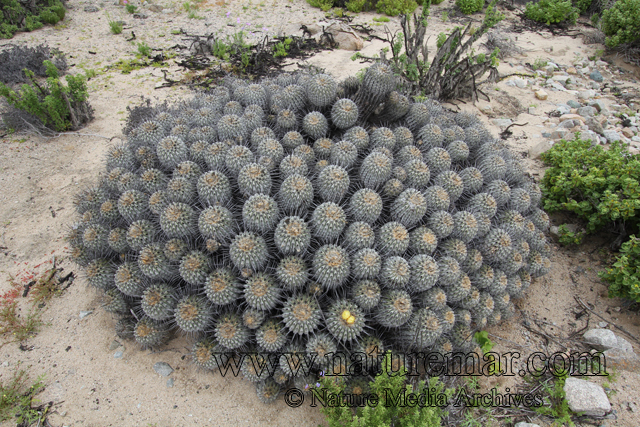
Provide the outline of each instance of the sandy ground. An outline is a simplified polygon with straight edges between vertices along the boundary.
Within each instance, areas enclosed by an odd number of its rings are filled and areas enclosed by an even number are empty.
[[[127,106],[136,105],[142,95],[157,100],[177,100],[189,95],[182,87],[154,89],[163,79],[160,69],[147,68],[124,75],[117,70],[99,74],[90,81],[90,101],[97,118],[79,134],[47,139],[15,135],[2,138],[0,155],[0,269],[3,273],[0,289],[8,288],[8,274],[14,275],[57,256],[66,271],[73,271],[80,276],[64,294],[49,303],[43,317],[48,324],[39,334],[25,343],[28,351],[21,351],[15,343],[0,347],[0,374],[3,378],[19,367],[29,367],[34,376],[45,374],[46,389],[38,396],[42,402],[55,402],[49,421],[54,426],[102,426],[281,425],[316,426],[324,421],[320,413],[307,405],[292,410],[281,400],[267,407],[258,401],[252,384],[239,379],[201,372],[188,359],[188,340],[180,337],[156,352],[140,350],[134,343],[119,340],[125,347],[114,348],[114,319],[100,307],[100,295],[86,284],[78,267],[65,260],[64,234],[74,219],[72,196],[85,186],[92,184],[103,169],[102,159],[110,144],[119,142]],[[22,34],[0,44],[21,43],[33,45],[45,42],[66,52],[73,74],[85,68],[97,70],[122,58],[132,58],[136,48],[126,40],[132,31],[152,48],[165,48],[186,42],[170,32],[183,28],[192,33],[233,33],[244,26],[258,31],[254,37],[264,34],[299,34],[300,25],[321,21],[325,14],[300,0],[242,4],[205,3],[199,14],[205,19],[189,19],[179,3],[156,2],[174,13],[154,13],[146,5],[141,11],[149,16],[144,20],[134,19],[120,7],[102,2],[98,13],[85,13],[82,8],[93,3],[72,0],[63,25]],[[608,320],[639,336],[640,322],[637,313],[621,308],[621,301],[606,298],[606,288],[595,274],[604,266],[599,248],[603,241],[594,238],[578,249],[555,248],[551,273],[535,282],[517,306],[527,318],[544,321],[548,332],[559,340],[582,328],[589,317],[575,318],[579,308],[574,295],[591,304]],[[543,115],[530,115],[523,112],[534,103],[541,112],[549,111],[568,95],[552,92],[548,101],[537,101],[532,92],[502,85],[488,88],[496,115],[529,125],[516,129],[509,143],[515,150],[524,153],[539,142]],[[518,45],[527,50],[526,57],[508,58],[500,65],[501,75],[515,72],[513,65],[544,56],[567,65],[578,55],[587,56],[603,46],[584,46],[579,38],[552,37],[546,32],[516,34]],[[640,426],[640,415],[625,408],[628,401],[640,404],[640,376],[637,368],[616,368],[616,381],[609,380],[610,398],[618,419],[605,421],[607,426]],[[489,329],[497,351],[555,352],[559,346],[523,329],[520,315],[508,323]],[[351,51],[323,52],[308,61],[339,77],[350,75],[366,65],[350,61]],[[440,20],[442,11],[454,5],[447,2],[433,8],[429,31],[435,44],[435,34],[454,25]],[[174,369],[172,387],[151,368],[158,361],[168,362]],[[114,19],[127,21],[122,35],[110,34],[105,11]],[[522,159],[535,178],[541,178],[543,169],[538,160]],[[377,54],[381,42],[366,42],[362,54]],[[361,14],[355,22],[375,25],[372,14]],[[509,379],[487,379],[486,385],[509,386]],[[480,114],[476,105],[461,104],[457,107]],[[494,135],[501,131],[481,116]],[[393,17],[387,25],[397,29],[399,20]],[[173,65],[169,72],[175,77],[181,71]],[[80,320],[79,312],[92,310],[90,315]],[[592,327],[601,320],[591,316]],[[373,26],[382,35],[383,26]],[[124,349],[121,359],[113,356]],[[515,98],[523,108],[514,107]]]

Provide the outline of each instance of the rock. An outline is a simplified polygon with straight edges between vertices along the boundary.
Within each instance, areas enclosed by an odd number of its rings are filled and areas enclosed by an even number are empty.
[[[590,89],[599,90],[600,88],[600,84],[596,82],[592,81],[591,81],[587,83],[587,85]]]
[[[92,314],[93,311],[91,310],[87,311],[80,311],[79,316],[80,319],[83,319],[89,315]]]
[[[577,108],[575,109],[582,107],[582,104],[574,100],[568,100],[566,104],[570,107],[573,108]]]
[[[532,115],[536,115],[536,108],[534,107],[529,107],[528,110],[528,114]]]
[[[120,350],[114,353],[114,358],[118,358],[119,359],[123,357],[123,350]]]
[[[595,91],[593,90],[587,90],[579,92],[578,97],[580,99],[589,99],[594,97],[595,95]]]
[[[325,31],[333,36],[334,40],[338,45],[340,49],[356,51],[361,50],[363,46],[363,39],[358,35],[355,32],[351,27],[343,23],[333,23]]]
[[[163,9],[162,6],[154,4],[153,4],[148,7],[148,8],[151,12],[160,13],[164,10]]]
[[[585,119],[585,118],[577,114],[563,114],[563,115],[559,117],[559,119],[561,122],[566,120],[570,120],[579,121],[583,123],[584,123]]]
[[[512,124],[513,123],[511,119],[495,119],[491,120],[494,125],[501,127],[506,127]]]
[[[628,353],[632,353],[635,354],[633,347],[627,340],[617,335],[616,336],[616,340],[617,342],[615,347],[614,348]]]
[[[568,67],[566,71],[568,74],[575,75],[577,74],[577,72],[576,68],[572,67]]]
[[[561,115],[569,114],[571,110],[571,109],[568,105],[564,104],[560,104],[556,109]]]
[[[632,138],[634,136],[634,132],[629,128],[626,127],[621,130],[623,131],[621,131],[624,136],[628,138]]]
[[[139,13],[134,13],[133,16],[134,19],[146,19],[149,17],[145,14]]]
[[[535,92],[535,97],[540,100],[546,100],[548,97],[548,93],[542,89],[539,90]]]
[[[570,377],[566,379],[564,387],[565,396],[569,407],[573,412],[578,413],[582,412],[584,415],[597,416],[603,416],[611,411],[611,406],[607,396],[603,388],[598,384],[576,378]]]
[[[529,423],[525,422],[519,422],[515,424],[514,427],[541,427],[537,424]]]
[[[523,79],[519,78],[515,80],[515,83],[517,87],[522,89],[526,87],[527,85],[527,81]]]
[[[631,137],[631,140],[635,142],[640,142],[640,136],[636,136],[638,135]]]
[[[551,80],[555,82],[557,82],[564,86],[566,86],[567,82],[570,78],[568,75],[554,75]]]
[[[165,14],[170,14],[174,13],[174,10],[171,8],[165,8],[167,9],[162,9],[162,13]]]
[[[576,120],[569,119],[561,122],[557,127],[557,128],[564,129],[571,129],[576,126],[580,126],[581,124],[582,123]]]
[[[604,79],[600,73],[601,72],[597,70],[593,70],[589,75],[589,78],[595,82],[602,83],[602,82]]]
[[[591,106],[587,106],[585,107],[579,107],[577,113],[581,116],[586,117],[590,117],[595,116],[597,113],[597,109]]]
[[[93,5],[87,5],[89,6],[85,6],[83,10],[88,13],[94,13],[99,11],[100,10],[97,6]]]
[[[558,91],[566,91],[566,89],[561,83],[555,82],[553,82],[550,84],[551,88],[552,88]]]
[[[314,23],[307,26],[306,27],[307,30],[312,36],[321,32],[322,31],[322,27],[321,27],[317,24]]]
[[[607,140],[610,143],[617,141],[619,141],[621,138],[617,131],[613,130],[604,130],[603,135]]]
[[[555,140],[560,139],[567,139],[567,134],[570,132],[566,129],[562,128],[558,128],[558,129],[553,130],[551,134],[551,138]]]
[[[120,347],[122,345],[117,340],[113,340],[109,347],[109,350],[114,350]]]
[[[595,108],[598,112],[603,112],[601,111],[606,110],[606,106],[603,100],[599,99],[595,100],[594,98],[594,100],[590,100],[588,103],[588,105]]]
[[[153,368],[156,372],[157,373],[163,376],[168,377],[174,371],[168,363],[164,362],[158,362],[154,364]]]
[[[551,144],[548,141],[544,140],[534,146],[530,148],[528,153],[530,158],[534,159],[538,159],[542,153],[543,153],[547,151],[551,148]],[[543,135],[544,137],[544,132]]]
[[[493,110],[490,104],[486,104],[479,107],[480,111],[486,115],[490,116],[493,114]]]
[[[590,130],[595,132],[600,135],[604,135],[604,130],[602,126],[599,121],[592,117],[587,119],[586,124]]]
[[[580,134],[580,139],[584,141],[589,140],[597,144],[599,140],[599,139],[598,135],[594,132],[590,130],[585,130],[587,131],[582,131]]]
[[[587,343],[598,350],[607,350],[616,346],[617,342],[616,336],[611,330],[607,329],[599,329],[592,329],[586,332],[583,337]]]
[[[169,388],[173,388],[174,384],[174,380],[173,378],[169,378],[166,383],[167,387]]]

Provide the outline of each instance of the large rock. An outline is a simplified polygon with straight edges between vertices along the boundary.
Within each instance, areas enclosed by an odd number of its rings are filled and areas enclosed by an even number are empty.
[[[528,153],[530,158],[534,159],[538,159],[542,153],[546,152],[547,151],[551,148],[551,144],[547,140],[543,140],[536,145],[530,148]]]
[[[331,34],[340,49],[357,51],[362,49],[363,45],[363,39],[358,35],[355,32],[351,27],[343,23],[332,23],[324,32]]]
[[[603,416],[611,411],[611,406],[607,396],[603,388],[599,384],[580,379],[570,377],[566,379],[564,387],[565,397],[569,407],[573,412],[591,416]]]
[[[600,122],[599,121],[592,117],[587,119],[586,124],[590,130],[600,135],[604,135],[604,130]]]
[[[602,351],[612,348],[616,347],[617,343],[617,339],[615,334],[611,330],[607,329],[601,329],[592,329],[586,332],[583,336],[586,342],[590,344],[592,347]]]
[[[620,135],[617,131],[613,130],[604,130],[603,135],[607,140],[610,143],[618,141],[621,139]]]

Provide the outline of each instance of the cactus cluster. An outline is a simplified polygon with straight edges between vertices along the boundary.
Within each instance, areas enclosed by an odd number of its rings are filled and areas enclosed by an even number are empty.
[[[401,351],[467,351],[474,348],[470,332],[511,316],[514,298],[521,297],[533,278],[548,273],[550,250],[543,233],[549,224],[547,215],[538,208],[540,193],[508,150],[492,137],[473,115],[449,112],[433,101],[413,103],[398,93],[389,67],[375,65],[366,72],[362,84],[352,78],[338,84],[330,75],[285,74],[256,84],[230,78],[220,86],[176,107],[159,106],[142,118],[130,115],[126,143],[107,152],[106,172],[95,186],[80,193],[74,201],[81,218],[73,227],[68,237],[74,261],[84,267],[88,283],[106,292],[106,309],[121,317],[120,328],[129,328],[141,347],[159,346],[177,332],[188,334],[195,342],[192,353],[195,364],[207,370],[217,367],[213,352],[324,354],[338,350],[348,352],[393,349]],[[265,378],[246,362],[241,372],[257,385],[257,393],[264,402],[272,401],[283,386],[295,374],[282,357],[273,378]],[[327,367],[320,356],[311,368],[321,370]]]

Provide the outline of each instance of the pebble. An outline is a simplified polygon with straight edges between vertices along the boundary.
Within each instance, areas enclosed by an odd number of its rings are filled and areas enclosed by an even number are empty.
[[[114,358],[119,359],[123,357],[123,351],[121,350],[118,351],[114,353]]]
[[[567,103],[568,106],[572,108],[577,108],[575,109],[582,107],[582,104],[574,100],[568,100]]]
[[[604,130],[601,124],[596,119],[592,117],[587,119],[586,124],[590,130],[600,135],[604,135]]]
[[[589,75],[589,76],[593,81],[598,82],[603,82],[603,79],[604,81],[602,74],[597,70],[593,70]]]
[[[591,117],[596,115],[597,113],[597,109],[591,106],[588,106],[584,107],[580,107],[577,112],[580,116],[587,117]]]
[[[609,143],[617,141],[620,141],[621,138],[617,131],[613,130],[604,130],[603,135]]]
[[[546,100],[548,97],[548,93],[545,91],[541,89],[535,92],[535,97],[540,100]]]
[[[589,99],[594,97],[595,95],[595,91],[593,90],[587,90],[583,91],[580,91],[578,95],[578,98],[581,99]]]
[[[528,153],[530,158],[535,159],[539,158],[540,155],[545,152],[551,148],[551,144],[546,140],[544,140],[534,146],[530,148]],[[542,136],[545,136],[544,132]]]
[[[169,388],[173,388],[174,384],[174,380],[173,378],[169,378],[166,383],[167,387]]]
[[[515,424],[514,427],[541,427],[537,424],[529,423],[525,422],[519,422]]]
[[[164,362],[158,362],[153,365],[153,369],[159,374],[163,376],[168,377],[174,371],[173,369],[168,363]]]
[[[566,379],[564,387],[565,396],[569,407],[573,412],[581,412],[585,415],[596,416],[603,416],[611,411],[611,406],[608,398],[603,388],[597,384],[586,380],[570,377]]]
[[[556,109],[561,115],[565,115],[570,113],[571,109],[568,105],[560,104]]]
[[[567,68],[566,72],[569,74],[573,75],[577,74],[577,72],[576,68],[572,67],[568,67],[570,68]]]
[[[536,108],[534,107],[529,107],[528,110],[528,114],[532,115],[536,115]]]
[[[120,347],[122,345],[117,340],[113,340],[109,347],[109,350],[114,350]]]
[[[602,328],[596,329],[592,329],[586,332],[583,336],[584,340],[588,343],[594,348],[598,350],[607,350],[616,346],[617,344],[617,339],[615,334],[610,329],[606,329]]]
[[[99,11],[100,10],[97,6],[93,5],[87,5],[89,6],[85,6],[83,10],[88,13],[94,13]]]
[[[80,319],[83,319],[89,315],[93,313],[93,311],[91,310],[87,311],[80,311],[79,316]]]
[[[632,138],[634,136],[634,132],[629,128],[623,128],[622,131],[621,131],[624,136],[628,138]]]

